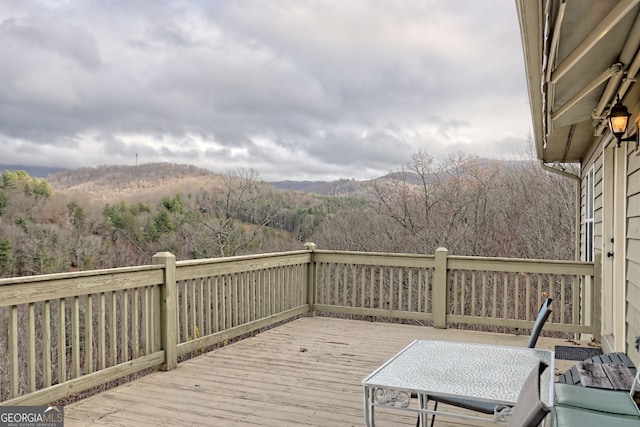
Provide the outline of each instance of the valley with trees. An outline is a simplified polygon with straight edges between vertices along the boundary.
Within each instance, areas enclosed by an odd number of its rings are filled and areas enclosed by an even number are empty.
[[[251,169],[236,169],[220,175],[193,166],[161,163],[132,166],[104,166],[59,172],[38,179],[21,170],[5,170],[0,180],[0,278],[148,264],[152,255],[162,251],[173,252],[178,260],[274,252],[301,249],[305,242],[312,241],[321,249],[433,254],[436,248],[445,247],[454,255],[559,259],[574,259],[576,181],[544,170],[534,160],[504,161],[487,160],[459,153],[437,163],[425,150],[412,154],[409,162],[386,176],[367,181],[343,180],[317,187],[317,194],[281,188],[261,180],[258,171]]]
[[[5,170],[0,177],[0,279],[17,277],[152,264],[153,254],[170,251],[178,261],[299,250],[309,241],[326,250],[420,254],[433,255],[440,246],[448,249],[450,255],[572,260],[574,256],[576,180],[546,171],[534,160],[500,161],[483,159],[459,153],[437,163],[427,152],[419,151],[397,170],[373,180],[305,183],[306,191],[292,189],[296,182],[272,183],[262,181],[256,169],[236,169],[220,175],[188,165],[160,163],[131,166],[104,166],[57,172],[44,178],[30,176],[25,170]],[[149,352],[155,339],[148,322],[152,317],[153,286],[91,293],[85,296],[0,306],[0,319],[7,327],[0,330],[0,401],[16,395],[117,366]],[[387,304],[399,313],[433,312],[436,297],[419,270],[379,266],[337,264],[326,268],[320,275],[342,277],[331,284],[321,281],[317,297],[327,305],[345,309],[330,315],[342,318],[361,318],[355,306],[375,311]],[[476,276],[453,273],[451,315],[472,314],[504,319],[515,318],[518,301],[528,301],[521,311],[537,308],[542,289],[568,289],[576,276],[551,278],[484,271],[476,284]],[[187,280],[176,289],[182,341],[189,342],[212,333],[212,324],[241,327],[244,310],[225,301],[242,301],[243,288],[225,274],[210,281]],[[63,404],[148,373],[147,369],[63,398]],[[284,281],[260,296],[281,308],[288,300],[277,290],[285,290]],[[455,327],[478,330],[515,332],[513,327],[489,325],[459,324]],[[573,319],[573,307],[568,302],[560,313],[561,319]],[[401,318],[392,320],[388,321],[429,325],[424,319]],[[180,357],[191,358],[205,351],[205,346]],[[229,343],[228,338],[206,349]]]

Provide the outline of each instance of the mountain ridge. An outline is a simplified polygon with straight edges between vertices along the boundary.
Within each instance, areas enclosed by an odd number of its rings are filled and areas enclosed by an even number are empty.
[[[69,169],[54,167],[32,166],[21,165],[7,164],[0,164],[0,172],[9,171],[23,170],[29,174],[29,176],[39,178],[45,178],[49,175],[61,172],[68,170]]]
[[[0,164],[0,171],[11,170],[23,170],[33,177],[46,179],[53,188],[57,190],[93,194],[103,199],[111,199],[115,197],[132,196],[138,192],[162,188],[167,191],[174,191],[182,185],[193,187],[205,185],[219,185],[223,175],[191,165],[164,162],[160,163],[147,163],[139,165],[105,165],[72,169],[19,165],[8,165]],[[413,185],[420,185],[421,178],[416,173],[395,171],[369,180],[360,180],[343,178],[331,181],[289,180],[264,182],[279,190],[335,196],[343,196],[363,194],[365,186],[372,181],[402,179]],[[517,167],[528,161],[503,161],[484,159],[477,159],[477,161],[489,167],[492,161],[508,168]]]

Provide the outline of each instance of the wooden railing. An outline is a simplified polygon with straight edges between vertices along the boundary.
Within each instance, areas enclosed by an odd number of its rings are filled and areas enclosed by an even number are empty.
[[[599,340],[600,274],[594,270],[599,263],[541,260],[450,256],[446,249],[439,249],[434,256],[397,254],[344,252],[315,250],[313,260],[316,271],[315,298],[311,303],[313,311],[349,315],[374,317],[380,319],[412,319],[441,328],[454,324],[520,329],[531,329],[543,300],[548,296],[553,298],[553,312],[544,330],[580,334],[592,334]]]
[[[25,277],[0,280],[0,393],[5,404],[44,404],[108,382],[114,379],[157,366],[164,362],[166,356],[161,336],[163,330],[160,307],[165,286],[163,265],[159,265],[63,274]]]
[[[158,253],[153,258],[153,265],[137,267],[4,279],[0,279],[0,405],[50,403],[129,375],[151,369],[173,370],[182,358],[298,316],[319,313],[341,316],[364,316],[387,321],[412,321],[444,328],[452,324],[512,329],[531,328],[539,305],[546,294],[554,298],[554,313],[544,330],[599,335],[600,277],[597,263],[464,257],[449,256],[446,250],[440,248],[434,256],[420,255],[344,252],[319,250],[308,243],[305,250],[282,253],[177,262],[171,253]]]
[[[307,293],[308,272],[310,261],[310,253],[305,251],[277,254],[179,262],[176,272],[178,306],[176,316],[179,327],[173,342],[177,342],[178,356],[205,348],[297,316],[309,312]]]

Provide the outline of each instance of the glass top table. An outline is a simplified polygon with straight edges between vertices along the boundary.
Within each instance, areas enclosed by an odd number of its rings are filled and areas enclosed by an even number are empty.
[[[426,408],[427,396],[433,394],[480,400],[510,406],[514,405],[524,382],[537,361],[541,360],[550,366],[541,376],[541,399],[549,405],[553,405],[554,356],[552,351],[515,347],[427,340],[416,340],[376,370],[363,380],[365,399],[365,416],[367,425],[374,425],[374,407],[382,406],[419,412],[423,418],[428,413],[434,413]],[[411,393],[420,396],[418,408],[411,408],[409,404]],[[469,418],[461,414],[446,414],[452,416]]]

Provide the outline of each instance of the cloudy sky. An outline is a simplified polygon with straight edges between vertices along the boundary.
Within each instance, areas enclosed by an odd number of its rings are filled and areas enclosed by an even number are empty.
[[[400,168],[420,148],[440,160],[450,153],[460,151],[482,157],[504,159],[524,153],[530,129],[530,116],[515,1],[507,0],[171,0],[1,0],[0,5],[0,163],[71,168],[109,164],[136,165],[162,161],[194,165],[222,173],[240,167],[254,167],[264,180],[357,178],[368,179]]]

